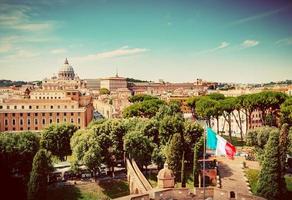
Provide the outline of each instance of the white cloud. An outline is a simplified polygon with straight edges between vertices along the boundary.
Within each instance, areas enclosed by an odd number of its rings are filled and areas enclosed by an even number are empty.
[[[127,46],[124,46],[120,48],[115,50],[103,52],[95,53],[97,54],[92,54],[84,56],[72,58],[75,59],[77,61],[91,61],[105,59],[113,58],[118,57],[134,55],[143,53],[147,51],[148,51],[148,49],[142,48],[131,48]]]
[[[229,43],[225,41],[224,41],[220,43],[220,45],[214,48],[201,51],[196,54],[200,54],[199,55],[213,52],[229,47],[227,46],[230,46],[230,43]]]
[[[287,37],[289,38],[285,38],[277,41],[274,43],[279,46],[283,46],[292,45],[292,37]]]
[[[250,16],[245,18],[240,19],[229,24],[229,26],[232,26],[245,23],[248,22],[257,20],[271,16],[286,10],[292,6],[285,6],[287,7],[282,7],[277,9],[265,12],[257,14],[257,15]]]
[[[241,45],[243,48],[248,48],[256,46],[259,44],[259,41],[253,40],[246,40],[242,42]]]
[[[34,22],[31,18],[29,14],[30,13],[31,15],[32,10],[30,7],[22,5],[18,5],[2,4],[0,8],[0,23],[1,29],[12,29],[24,31],[38,31],[47,30],[52,28],[54,24],[54,22],[50,21],[38,22]]]
[[[62,54],[67,52],[67,50],[62,48],[58,49],[54,49],[50,51],[52,54]]]

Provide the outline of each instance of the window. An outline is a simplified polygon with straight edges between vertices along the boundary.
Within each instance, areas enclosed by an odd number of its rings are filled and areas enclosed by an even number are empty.
[[[72,117],[71,119],[71,123],[74,123],[74,119]]]
[[[12,116],[15,117],[15,113],[13,113]]]
[[[39,109],[39,106],[36,106],[36,109]]]
[[[10,106],[7,106],[7,109],[10,109]]]
[[[51,105],[51,109],[53,109],[53,105]]]
[[[23,113],[20,113],[21,118],[23,115]]]
[[[24,109],[24,106],[21,106],[22,109]]]
[[[60,105],[58,105],[58,109],[60,109]]]
[[[3,109],[3,107],[4,106],[0,105],[0,109]]]
[[[64,116],[68,115],[66,114],[68,113],[64,113]]]
[[[42,120],[42,124],[45,125],[46,121],[44,117]]]
[[[64,108],[67,109],[67,106],[65,104]]]
[[[30,116],[30,113],[27,113],[27,116]]]
[[[36,117],[35,121],[35,125],[39,124],[38,123],[38,119]]]
[[[50,116],[52,116],[52,113],[49,113]]]
[[[27,123],[29,127],[30,124],[30,119],[27,119]]]
[[[22,127],[23,123],[23,119],[20,119],[20,124]]]
[[[42,116],[45,116],[45,113],[42,113]]]
[[[75,113],[71,113],[71,116],[75,115],[73,114]]]
[[[81,121],[79,117],[78,119],[78,124],[80,124],[80,120]]]
[[[53,120],[52,122],[52,118],[50,118],[50,124],[52,124]]]
[[[14,109],[17,109],[17,106],[14,106]]]
[[[38,113],[35,113],[35,116],[38,116]]]
[[[60,123],[60,119],[58,118],[56,119],[57,123]]]
[[[15,131],[15,128],[13,126],[13,131]]]
[[[35,130],[38,130],[38,127],[35,127]]]
[[[22,131],[23,129],[21,126],[20,130]]]
[[[5,119],[5,126],[8,126],[8,121],[9,120]]]
[[[32,106],[30,104],[29,109],[32,109]]]
[[[63,120],[65,123],[67,121],[65,117]]]
[[[14,118],[12,121],[12,125],[15,125],[16,124],[16,120]]]
[[[58,117],[60,113],[56,113],[56,114]]]
[[[5,113],[5,117],[9,116],[7,115],[9,114]]]

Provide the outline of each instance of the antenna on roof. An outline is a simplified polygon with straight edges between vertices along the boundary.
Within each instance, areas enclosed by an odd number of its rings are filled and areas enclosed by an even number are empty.
[[[118,68],[116,66],[116,77],[119,77],[118,72]]]

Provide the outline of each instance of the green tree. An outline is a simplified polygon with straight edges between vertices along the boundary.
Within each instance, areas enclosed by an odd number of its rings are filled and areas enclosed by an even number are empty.
[[[52,167],[50,157],[47,151],[43,149],[40,149],[36,154],[33,160],[33,165],[32,170],[30,175],[30,179],[28,185],[28,200],[34,200],[45,199],[46,197],[47,178],[50,171],[52,171]]]
[[[210,119],[211,121],[212,116],[214,116],[215,112],[215,107],[217,103],[217,101],[210,98],[206,96],[207,97],[202,97],[196,102],[196,106],[195,110],[199,117],[207,121],[208,126],[212,125],[211,124]]]
[[[137,102],[127,107],[123,110],[123,117],[126,118],[137,117],[141,117],[152,118],[158,111],[161,105],[165,104],[165,102],[161,100],[157,99],[151,99],[149,100],[145,100],[141,102]]]
[[[100,88],[99,91],[100,94],[103,95],[109,95],[110,93],[110,91],[106,88]]]
[[[170,169],[172,169],[178,181],[180,176],[179,176],[181,168],[181,164],[183,149],[183,147],[181,135],[180,133],[175,133],[172,137],[169,143],[166,147],[165,152],[166,161],[168,164]]]
[[[232,135],[231,122],[231,115],[232,113],[235,109],[236,101],[234,97],[230,97],[220,101],[220,106],[223,112],[223,117],[224,117],[228,124],[229,133],[229,137],[230,141],[232,141],[232,137],[231,133]]]
[[[280,192],[283,197],[287,196],[287,189],[285,180],[286,166],[287,152],[288,154],[289,139],[288,135],[289,129],[288,124],[283,124],[281,128],[279,142],[279,150],[280,168],[278,169],[280,172],[280,176],[279,185],[281,192]]]
[[[280,173],[281,166],[280,162],[279,143],[279,131],[275,130],[273,130],[270,134],[270,136],[266,147],[265,148],[264,156],[264,160],[262,164],[262,168],[260,172],[256,192],[257,190],[257,194],[271,200],[285,199],[282,192],[281,185],[282,187],[281,180],[281,171]]]
[[[193,149],[194,153],[193,162],[193,173],[194,187],[198,187],[199,185],[199,176],[201,169],[200,165],[199,160],[201,157],[203,151],[204,139],[203,137],[200,137],[199,141],[196,143]]]
[[[51,152],[52,152],[52,155],[58,156],[60,160],[64,160],[64,158],[72,153],[70,145],[70,139],[74,133],[75,131],[76,133],[77,128],[75,125],[71,124],[63,124],[59,125],[52,125],[43,130],[41,138],[41,147],[46,149]]]
[[[102,161],[102,157],[100,143],[99,138],[97,138],[94,131],[90,130],[86,129],[88,130],[78,130],[78,131],[74,133],[73,137],[71,139],[71,143],[72,153],[74,160],[72,164],[77,167],[80,164],[84,164],[92,173],[95,179],[96,179],[96,175],[99,170]]]
[[[132,131],[127,133],[124,138],[124,144],[125,150],[127,154],[130,159],[134,159],[137,162],[138,166],[142,168],[143,166],[147,167],[151,162],[151,157],[154,147],[155,146],[151,143],[150,139],[145,136],[140,132],[136,131]]]
[[[129,101],[132,103],[140,102],[148,100],[158,99],[159,98],[150,95],[144,94],[136,94],[138,95],[131,96],[129,97]]]
[[[289,98],[282,104],[280,108],[281,114],[281,119],[282,123],[286,123],[290,126],[292,126],[292,97]]]
[[[196,102],[201,98],[197,96],[194,97],[190,97],[189,100],[188,98],[186,102],[187,104],[191,109],[193,118],[196,119],[198,117],[196,113]]]

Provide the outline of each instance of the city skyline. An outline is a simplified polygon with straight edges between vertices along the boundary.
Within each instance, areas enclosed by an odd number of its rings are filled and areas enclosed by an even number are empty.
[[[0,0],[0,78],[16,80],[40,80],[56,73],[67,58],[77,74],[82,78],[95,78],[113,76],[117,68],[121,76],[154,81],[161,79],[172,82],[190,82],[198,78],[206,80],[224,82],[253,83],[276,81],[291,79],[292,71],[292,4],[287,1],[233,1],[229,0],[217,1],[212,0],[202,1],[181,0],[141,1],[128,0],[116,1],[111,0],[87,1],[81,4],[77,1],[6,1]]]

